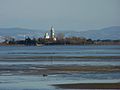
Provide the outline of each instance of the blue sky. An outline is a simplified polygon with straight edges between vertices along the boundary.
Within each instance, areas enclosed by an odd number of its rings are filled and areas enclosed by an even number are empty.
[[[105,27],[114,26],[120,26],[120,0],[0,0],[0,27],[19,27],[23,28],[42,29],[48,29],[52,24],[56,29],[61,30],[74,30],[79,31],[86,30],[97,29]]]

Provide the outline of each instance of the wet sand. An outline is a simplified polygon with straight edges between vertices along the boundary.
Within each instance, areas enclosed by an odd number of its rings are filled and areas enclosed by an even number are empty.
[[[57,66],[55,65],[41,65],[43,66],[37,65],[31,65],[27,64],[29,65],[7,65],[3,66],[5,65],[0,65],[0,76],[1,74],[5,74],[20,75],[36,75],[49,74],[47,75],[52,74],[56,74],[69,73],[73,74],[73,73],[88,72],[98,72],[96,73],[103,72],[120,72],[120,66],[76,66],[70,65],[66,66],[62,65]]]
[[[74,89],[72,90],[79,89],[120,89],[120,46],[45,46],[43,47],[4,47],[0,49],[0,90],[52,90],[57,90],[58,88],[63,89]],[[13,87],[15,86],[16,88]],[[25,89],[28,88],[30,89]]]
[[[4,56],[2,57],[0,57],[0,61],[18,61],[19,59],[23,61],[26,61],[26,59],[29,59],[29,61],[35,61],[36,58],[38,62],[39,61],[43,61],[47,59],[48,61],[52,59],[55,59],[53,60],[58,59],[61,61],[67,61],[64,59],[70,59],[68,60],[72,59],[72,61],[76,61],[73,59],[79,59],[80,61],[84,59],[92,60],[90,59],[94,60],[95,59],[99,60],[97,59],[110,60],[112,59],[113,61],[113,59],[120,60],[120,56],[13,56],[15,57],[7,56],[8,57]],[[13,54],[9,54],[8,52],[8,55],[15,55]],[[48,54],[50,55],[49,52]]]
[[[24,75],[22,76],[27,75],[43,75],[41,76],[46,77],[50,75],[61,74],[71,74],[83,72],[93,72],[98,73],[103,72],[101,73],[112,72],[120,72],[120,66],[76,66],[70,65],[66,66],[62,65],[57,66],[55,65],[41,65],[43,66],[35,65],[7,65],[3,66],[5,65],[0,65],[0,75]],[[50,86],[54,86],[57,90],[57,88],[64,89],[120,89],[120,83],[76,83],[72,84],[73,83],[69,84],[54,84]]]
[[[55,86],[56,88],[67,89],[120,89],[120,83],[78,83],[74,84],[57,84],[52,86]]]

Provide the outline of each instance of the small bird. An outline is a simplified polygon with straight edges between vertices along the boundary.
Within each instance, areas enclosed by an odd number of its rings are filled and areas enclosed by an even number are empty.
[[[47,74],[43,74],[43,77],[49,76]]]

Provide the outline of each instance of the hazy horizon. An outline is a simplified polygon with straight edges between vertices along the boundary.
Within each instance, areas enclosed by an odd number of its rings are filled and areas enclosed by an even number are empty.
[[[54,27],[55,31],[59,32],[60,31],[68,31],[72,32],[73,31],[77,32],[88,31],[97,31],[110,28],[120,28],[120,26],[108,26],[110,27],[105,27],[93,29],[85,29],[87,30],[83,29],[82,29],[79,31],[75,29],[71,30],[72,29],[66,30],[62,29],[58,29]],[[32,30],[39,31],[44,31],[45,32],[50,30],[51,28],[52,27],[47,27],[47,29],[43,29],[39,28],[40,29],[35,28],[21,27],[0,27],[0,30],[4,29],[8,30],[7,29],[11,30],[10,29],[12,30],[13,29],[19,30],[18,29],[23,30],[27,30],[30,31],[28,30],[34,31]]]
[[[0,0],[0,28],[13,28],[15,27],[32,29],[47,30],[52,26],[53,26],[58,30],[68,30],[66,31],[73,30],[79,31],[90,30],[94,30],[108,27],[115,26],[120,26],[120,9],[119,11],[120,5],[120,1],[118,0]]]

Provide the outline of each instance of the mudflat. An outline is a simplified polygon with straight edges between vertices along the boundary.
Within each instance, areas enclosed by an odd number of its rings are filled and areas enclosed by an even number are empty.
[[[120,83],[78,83],[74,84],[56,84],[52,86],[55,86],[56,88],[69,89],[120,89]]]
[[[20,75],[41,75],[45,73],[49,75],[50,74],[58,74],[65,73],[69,73],[73,74],[73,73],[88,72],[99,72],[97,73],[102,72],[120,72],[120,66],[75,66],[71,65],[67,66],[63,66],[49,65],[41,65],[43,66],[37,65],[9,65],[3,66],[5,65],[0,65],[0,74],[1,74],[5,73],[4,74],[8,73],[6,74],[11,73],[13,75],[17,75],[15,74]]]

